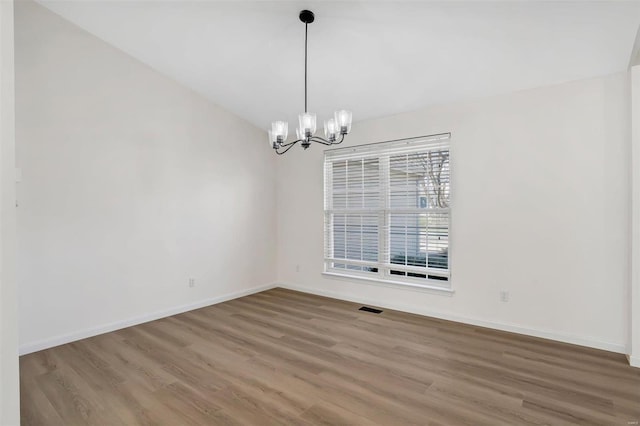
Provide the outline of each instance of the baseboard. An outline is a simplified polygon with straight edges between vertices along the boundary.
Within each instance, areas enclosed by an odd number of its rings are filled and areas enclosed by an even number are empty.
[[[24,355],[68,343],[128,327],[159,319],[197,309],[231,300],[267,290],[276,287],[276,284],[267,284],[236,292],[230,293],[224,295],[170,308],[165,310],[155,312],[123,320],[62,335],[22,345],[19,348],[19,355]]]
[[[629,355],[627,357],[630,365],[633,367],[640,368],[640,358],[639,356],[635,356]]]
[[[431,310],[427,308],[419,308],[412,306],[379,300],[375,300],[364,298],[347,296],[338,293],[322,290],[299,286],[287,283],[278,283],[277,287],[328,297],[344,300],[357,303],[368,304],[380,307],[462,323],[542,338],[619,353],[625,354],[627,351],[626,345],[621,344],[606,342],[593,338],[589,337],[573,335],[546,330],[529,328],[513,324],[497,322],[462,316],[455,314]],[[635,360],[636,364],[640,365],[640,361],[636,356]]]
[[[212,305],[267,290],[276,287],[280,287],[312,294],[376,306],[447,320],[547,339],[619,353],[627,353],[625,345],[601,341],[593,338],[524,327],[512,324],[490,321],[406,305],[358,297],[352,297],[333,292],[309,288],[286,283],[274,283],[227,294],[193,303],[170,308],[165,310],[78,331],[26,344],[19,347],[19,354],[24,355],[90,337],[128,327]],[[640,357],[634,356],[628,356],[630,366],[640,367]]]

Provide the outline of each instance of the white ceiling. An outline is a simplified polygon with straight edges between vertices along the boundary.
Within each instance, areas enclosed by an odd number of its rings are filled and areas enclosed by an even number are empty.
[[[298,19],[299,10],[309,8],[315,12],[317,21],[309,26],[309,111],[318,113],[319,120],[338,109],[353,110],[354,121],[411,110],[430,105],[508,92],[621,71],[627,66],[640,19],[640,2],[611,1],[607,2],[364,2],[294,1],[225,2],[159,1],[51,1],[42,0],[41,4],[99,37],[264,129],[275,119],[289,120],[291,127],[303,106],[303,64],[304,26]]]

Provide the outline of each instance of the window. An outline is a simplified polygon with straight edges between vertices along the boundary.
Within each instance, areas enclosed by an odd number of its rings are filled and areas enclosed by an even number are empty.
[[[417,286],[450,288],[449,247],[450,215],[450,181],[449,134],[438,135],[325,151],[325,272]]]

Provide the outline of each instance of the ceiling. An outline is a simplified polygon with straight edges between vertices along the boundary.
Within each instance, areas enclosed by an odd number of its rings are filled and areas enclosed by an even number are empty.
[[[258,126],[266,129],[271,121],[279,119],[289,120],[291,128],[303,106],[303,72],[304,26],[298,19],[299,10],[307,7],[316,13],[316,21],[309,26],[309,111],[318,113],[319,121],[337,109],[352,109],[355,121],[403,112],[431,105],[497,94],[612,73],[626,69],[640,19],[640,1],[581,2],[377,2],[285,1],[233,2],[205,1],[42,1],[42,5]]]

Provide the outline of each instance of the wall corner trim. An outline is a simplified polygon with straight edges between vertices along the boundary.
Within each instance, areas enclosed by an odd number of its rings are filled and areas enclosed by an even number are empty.
[[[24,344],[19,347],[19,355],[24,355],[53,347],[91,337],[125,328],[160,319],[174,315],[213,305],[246,296],[268,290],[278,286],[274,283],[271,283],[206,299],[191,303],[177,306],[147,314],[94,327],[89,328],[66,334],[60,335],[34,342]]]
[[[353,297],[332,292],[293,284],[280,282],[274,286],[302,292],[358,303],[368,304],[410,313],[467,324],[546,339],[623,354],[627,353],[627,345],[602,341],[592,337],[575,335],[547,330],[530,328],[514,324],[504,323],[462,316],[444,312],[434,311],[427,308],[417,308],[395,303],[389,301],[373,300],[357,297]],[[640,367],[640,359],[635,356],[635,361]],[[633,356],[629,361],[632,362]]]

